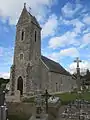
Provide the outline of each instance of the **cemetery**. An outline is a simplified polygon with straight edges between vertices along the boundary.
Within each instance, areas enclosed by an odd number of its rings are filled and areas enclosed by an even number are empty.
[[[19,103],[7,103],[6,105],[5,96],[5,91],[1,91],[0,98],[0,113],[1,120],[32,120],[36,119],[36,120],[41,118],[41,120],[45,119],[46,120],[66,120],[64,119],[71,120],[89,120],[90,118],[90,93],[89,91],[85,92],[87,91],[81,92],[83,91],[72,92],[59,94],[49,94],[47,90],[46,90],[44,94],[39,94],[38,92],[37,96],[29,98],[28,102],[23,101]],[[18,110],[14,111],[16,108],[17,105],[17,109]],[[17,114],[12,114],[16,112]]]

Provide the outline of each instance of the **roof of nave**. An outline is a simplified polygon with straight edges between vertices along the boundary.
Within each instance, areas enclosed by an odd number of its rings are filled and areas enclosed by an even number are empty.
[[[47,58],[48,57],[42,56],[41,57],[41,58],[45,64],[46,64],[50,71],[51,72],[59,73],[64,75],[71,76],[71,74],[67,71],[58,63],[52,60]]]

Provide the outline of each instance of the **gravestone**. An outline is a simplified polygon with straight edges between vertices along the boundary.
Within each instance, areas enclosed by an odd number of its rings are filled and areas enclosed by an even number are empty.
[[[61,101],[59,97],[51,96],[48,100],[48,119],[51,120],[56,120],[59,114],[59,109],[61,105]]]
[[[35,113],[33,113],[33,114],[29,120],[48,120],[48,113],[47,115],[44,111],[43,105],[42,96],[39,94],[38,94],[35,99]]]

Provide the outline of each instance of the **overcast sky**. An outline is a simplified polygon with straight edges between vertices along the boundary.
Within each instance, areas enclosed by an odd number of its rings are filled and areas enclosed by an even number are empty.
[[[76,57],[78,57],[83,61],[80,65],[83,71],[84,70],[88,68],[89,70],[90,68],[90,0],[0,0],[0,76],[5,78],[9,77],[10,67],[12,65],[14,48],[15,38],[15,26],[23,8],[24,1],[25,3],[26,1],[27,10],[31,12],[38,20],[42,28],[42,47],[41,45],[42,50],[42,54],[53,60],[57,61],[64,67],[71,72],[75,70],[76,66],[76,64],[72,62],[74,61]],[[31,10],[29,8],[30,6]]]

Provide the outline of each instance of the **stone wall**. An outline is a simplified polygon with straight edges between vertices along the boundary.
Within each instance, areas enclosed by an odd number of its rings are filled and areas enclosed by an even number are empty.
[[[64,75],[52,72],[50,72],[51,74],[51,82],[52,86],[51,84],[52,88],[52,92],[67,92],[71,91],[71,90],[76,84],[75,85],[75,80],[73,80],[71,76]]]
[[[34,105],[30,103],[7,103],[8,109],[8,114],[11,115],[15,115],[24,114],[28,116],[30,115],[31,117],[33,110],[34,112]]]
[[[47,90],[49,86],[48,79],[49,81],[48,74],[48,70],[47,65],[46,67],[44,63],[41,59],[41,85],[42,91],[45,91],[46,88]]]

